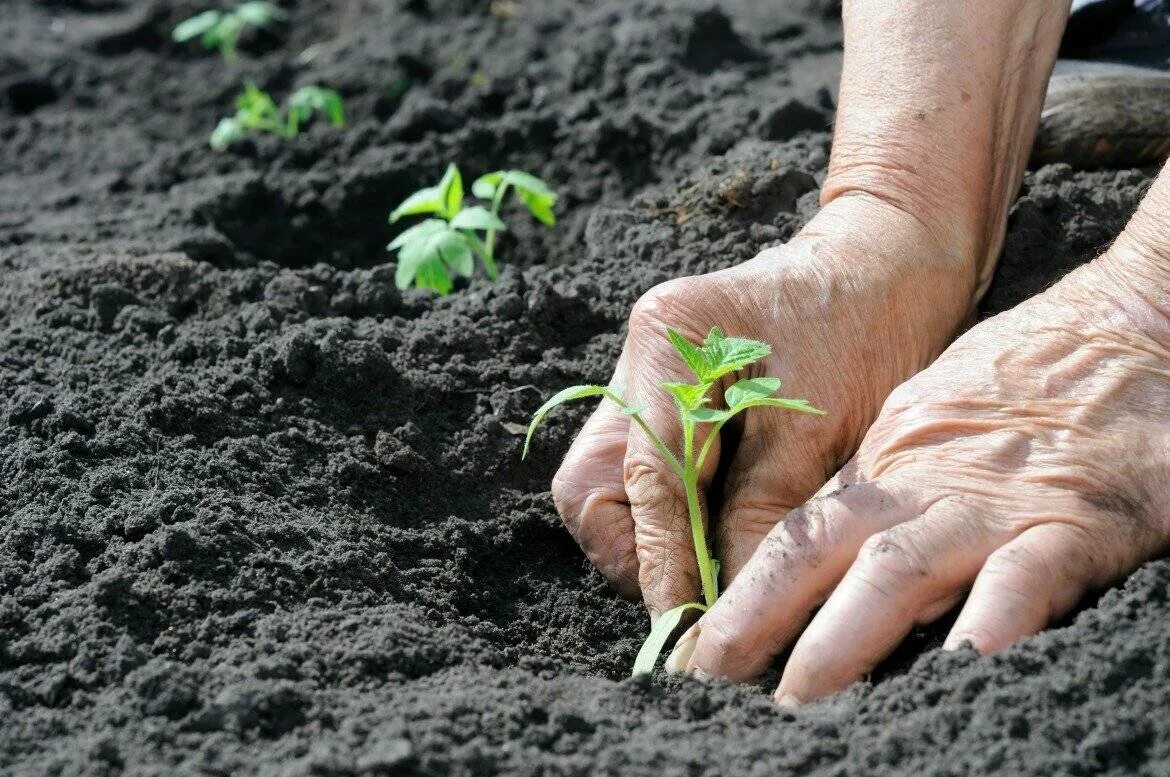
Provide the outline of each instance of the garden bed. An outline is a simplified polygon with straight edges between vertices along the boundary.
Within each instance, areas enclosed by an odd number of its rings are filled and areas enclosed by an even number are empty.
[[[813,213],[830,137],[841,33],[829,3],[649,2],[642,0],[387,0],[298,2],[288,23],[245,39],[237,66],[169,39],[173,24],[204,7],[193,0],[10,0],[0,25],[0,429],[0,772],[26,774],[656,774],[1157,773],[1170,757],[1170,562],[1152,561],[1059,627],[990,658],[937,652],[938,629],[921,631],[869,683],[797,712],[776,710],[761,688],[626,676],[647,625],[640,606],[613,597],[559,524],[546,488],[587,407],[557,413],[522,465],[518,430],[542,399],[566,384],[607,381],[630,304],[656,282],[731,265],[787,238]],[[450,160],[473,176],[504,166],[535,171],[561,192],[554,231],[520,217],[502,243],[503,278],[493,284],[479,277],[447,297],[396,289],[385,245],[396,232],[385,216],[407,194],[436,180]],[[1030,173],[1013,212],[1003,262],[983,313],[1012,306],[1101,250],[1122,227],[1148,182],[1149,171],[1076,171],[1059,164]],[[330,86],[344,95],[350,127],[315,126],[296,139],[258,138],[217,155],[206,140],[247,74],[279,96],[309,82]]]

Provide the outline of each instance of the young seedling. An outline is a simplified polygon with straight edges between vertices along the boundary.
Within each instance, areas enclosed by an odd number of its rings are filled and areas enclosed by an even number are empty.
[[[324,114],[335,127],[345,127],[345,116],[342,99],[336,91],[316,86],[306,86],[299,89],[289,97],[286,109],[282,111],[268,93],[262,90],[253,83],[248,83],[236,101],[237,112],[235,116],[222,118],[210,137],[210,144],[216,151],[223,151],[253,132],[265,132],[289,139],[298,135],[303,125],[316,113]]]
[[[238,40],[246,27],[251,26],[263,28],[274,22],[287,18],[287,13],[273,4],[259,0],[240,3],[233,11],[207,10],[183,21],[174,28],[171,35],[176,42],[186,42],[198,38],[205,49],[218,49],[226,63],[232,63],[236,58]]]
[[[469,277],[474,269],[474,257],[479,256],[489,279],[495,280],[499,274],[495,251],[497,236],[507,227],[498,215],[510,189],[536,219],[549,227],[557,223],[553,211],[557,196],[544,181],[528,173],[515,170],[499,171],[483,175],[472,184],[473,195],[489,204],[465,206],[462,177],[456,165],[450,163],[442,179],[437,185],[425,188],[409,196],[388,216],[391,224],[407,216],[429,214],[429,218],[405,230],[388,245],[388,250],[398,250],[397,285],[402,290],[414,283],[418,288],[429,288],[444,296],[453,288],[453,275]]]
[[[805,401],[774,396],[780,387],[780,379],[772,377],[744,378],[727,387],[723,394],[723,409],[710,406],[710,391],[726,377],[768,356],[772,349],[765,343],[745,338],[727,337],[717,326],[710,330],[702,346],[696,346],[671,328],[667,330],[668,338],[696,378],[695,383],[665,382],[660,385],[672,396],[678,412],[682,435],[681,459],[643,419],[644,406],[628,404],[618,387],[594,385],[573,386],[554,395],[537,410],[527,431],[522,458],[527,456],[533,434],[550,410],[569,401],[597,396],[611,400],[642,429],[674,472],[683,481],[695,555],[699,569],[703,601],[683,604],[663,614],[655,623],[636,658],[632,674],[648,673],[652,670],[667,641],[688,610],[706,612],[718,598],[719,562],[711,556],[702,518],[697,486],[698,478],[713,444],[723,426],[736,415],[753,407],[771,407],[824,416],[824,412]],[[697,432],[701,424],[709,427],[705,440],[697,446]]]

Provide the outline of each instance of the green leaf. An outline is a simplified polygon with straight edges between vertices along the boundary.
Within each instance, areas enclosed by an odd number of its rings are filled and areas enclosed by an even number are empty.
[[[456,229],[479,230],[491,230],[502,231],[506,229],[506,225],[496,216],[482,206],[473,206],[462,210],[451,220],[451,226]]]
[[[443,203],[442,192],[438,187],[427,187],[412,194],[397,207],[390,215],[389,220],[393,224],[404,216],[428,213],[441,213],[444,207]]]
[[[436,232],[445,230],[449,228],[448,223],[440,219],[427,219],[403,231],[387,246],[387,250],[396,250],[407,244],[421,240]]]
[[[827,415],[826,411],[820,409],[810,405],[807,400],[768,397],[744,402],[736,407],[734,411],[739,412],[754,407],[773,407],[817,415]]]
[[[418,287],[449,290],[451,273],[469,277],[474,269],[474,258],[471,245],[465,235],[451,228],[448,223],[440,219],[430,219],[406,231],[388,246],[389,250],[399,249],[398,262],[395,277],[398,288],[407,288],[413,279]],[[447,277],[446,281],[436,280],[440,273]]]
[[[438,188],[442,194],[443,209],[441,213],[449,219],[457,215],[462,206],[463,194],[463,187],[461,175],[455,163],[450,163],[447,168]]]
[[[718,327],[712,327],[701,349],[705,356],[706,370],[700,377],[702,381],[711,382],[730,373],[741,369],[771,354],[771,348],[768,344],[758,341],[744,338],[726,337]]]
[[[644,404],[623,407],[621,410],[622,413],[629,416],[634,416],[642,414],[648,409],[648,405]]]
[[[292,94],[288,101],[290,114],[294,115],[295,121],[299,124],[309,119],[314,112],[319,112],[325,114],[333,125],[339,127],[344,126],[345,122],[343,103],[339,94],[333,90],[314,85],[309,85],[301,88]]]
[[[477,198],[489,200],[494,197],[496,190],[503,178],[503,171],[498,171],[483,175],[474,181],[472,187],[472,192]]]
[[[555,197],[549,197],[518,189],[518,195],[521,200],[528,208],[531,214],[539,221],[547,226],[555,226],[556,218],[552,208],[555,203]]]
[[[415,275],[415,283],[418,288],[425,289],[430,289],[436,292],[441,296],[448,294],[453,289],[453,284],[441,260],[437,258],[424,262],[417,267]]]
[[[226,150],[232,145],[247,136],[247,129],[234,117],[226,117],[221,119],[211,134],[209,141],[210,145],[214,150],[222,152]]]
[[[689,420],[699,423],[716,423],[726,421],[735,414],[731,411],[700,407],[693,409],[684,411],[684,416]]]
[[[180,23],[172,30],[172,39],[177,42],[187,42],[208,32],[218,25],[223,16],[218,10],[208,10],[191,17]]]
[[[607,386],[593,385],[577,385],[565,389],[557,393],[537,409],[528,428],[522,453],[522,459],[526,458],[534,432],[547,415],[553,408],[570,401],[604,395],[617,396]]]
[[[674,329],[668,328],[667,333],[668,338],[680,354],[687,365],[697,376],[701,376],[706,370],[707,364],[705,354],[696,346]]]
[[[266,26],[272,21],[287,18],[287,13],[280,8],[268,2],[261,0],[254,0],[249,2],[245,2],[236,7],[233,13],[243,22],[256,26]]]
[[[707,607],[699,603],[688,603],[678,606],[662,614],[655,623],[637,655],[631,674],[635,676],[652,672],[670,637],[680,624],[683,616],[689,610],[707,611]]]
[[[763,377],[751,379],[742,379],[731,386],[725,391],[724,398],[726,404],[730,409],[735,410],[743,403],[769,397],[780,388],[781,382],[778,378],[770,377]]]
[[[711,383],[689,384],[674,382],[665,382],[660,385],[673,396],[684,411],[691,410],[700,407],[705,403],[707,391],[711,388]]]
[[[515,170],[502,171],[501,180],[510,184],[520,191],[529,193],[550,200],[550,204],[556,200],[556,195],[543,180],[523,171]]]

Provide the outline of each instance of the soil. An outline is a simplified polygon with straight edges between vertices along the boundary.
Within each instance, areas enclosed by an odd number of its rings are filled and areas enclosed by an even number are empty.
[[[245,38],[239,65],[169,40],[170,27],[203,7],[197,0],[8,0],[0,24],[0,500],[0,772],[20,775],[725,774],[1170,774],[1170,562],[1152,561],[1057,628],[992,657],[937,652],[938,629],[920,632],[872,681],[797,712],[776,710],[760,687],[625,676],[646,627],[640,607],[612,595],[560,526],[546,487],[586,408],[555,414],[524,465],[517,430],[544,395],[573,382],[607,380],[630,304],[655,282],[730,265],[786,239],[812,214],[826,161],[841,37],[832,4],[621,0],[416,0],[296,3],[290,23]],[[445,298],[394,289],[386,213],[406,194],[437,179],[449,159],[473,175],[504,166],[534,170],[560,190],[561,223],[550,231],[514,212],[499,283],[475,279]],[[1009,308],[1106,247],[1137,204],[1150,171],[1080,171],[1057,164],[1030,173],[1012,217],[1001,269],[984,312]],[[342,91],[352,123],[344,132],[317,125],[295,140],[255,139],[222,156],[208,151],[206,137],[247,76],[281,96],[308,82]]]

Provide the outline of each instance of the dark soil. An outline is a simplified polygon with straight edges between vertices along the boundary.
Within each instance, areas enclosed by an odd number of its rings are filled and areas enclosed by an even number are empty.
[[[1170,774],[1170,562],[1152,561],[1063,626],[990,658],[936,652],[926,631],[871,683],[796,713],[777,711],[760,688],[624,677],[646,627],[639,607],[612,596],[559,525],[546,486],[586,409],[555,415],[525,466],[516,430],[543,396],[571,382],[607,380],[627,310],[641,292],[666,278],[728,266],[788,237],[812,214],[827,151],[841,35],[830,3],[519,0],[490,7],[486,0],[300,1],[289,24],[247,39],[235,73],[211,54],[169,43],[169,28],[203,6],[200,1],[7,0],[0,16],[0,535],[0,773],[44,775],[333,774]],[[384,246],[394,233],[384,216],[407,193],[436,179],[451,158],[472,175],[503,166],[533,169],[561,191],[561,224],[550,232],[516,214],[499,283],[477,279],[446,298],[396,291]],[[1029,175],[986,312],[1010,307],[1102,249],[1123,225],[1149,178],[1144,171],[1080,172],[1054,165]],[[340,89],[353,122],[343,133],[319,126],[289,143],[264,138],[217,156],[205,139],[247,74],[280,96],[307,82]]]

